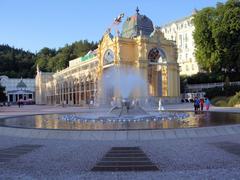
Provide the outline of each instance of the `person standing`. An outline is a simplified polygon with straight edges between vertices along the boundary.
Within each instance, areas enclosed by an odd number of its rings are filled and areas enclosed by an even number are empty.
[[[94,102],[92,98],[90,101],[90,107],[93,107],[94,106]]]
[[[205,100],[206,109],[208,112],[210,105],[210,101],[207,97]]]
[[[194,110],[197,111],[198,107],[198,98],[196,96],[194,99]]]
[[[200,99],[199,101],[198,97],[195,97],[194,102],[194,110],[197,111],[199,110],[200,106]]]
[[[204,99],[202,97],[200,100],[200,107],[201,111],[203,111],[204,103]]]

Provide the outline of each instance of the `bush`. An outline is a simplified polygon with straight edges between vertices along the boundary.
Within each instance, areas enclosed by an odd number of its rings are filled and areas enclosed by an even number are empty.
[[[224,107],[228,107],[228,101],[224,100],[220,100],[216,102],[215,105],[215,106]]]
[[[211,100],[211,103],[216,106],[225,107],[232,107],[238,104],[240,104],[240,92],[237,93],[233,96],[229,97],[219,96],[221,97],[216,97]]]
[[[211,100],[211,104],[215,105],[213,106],[227,107],[229,106],[228,102],[229,102],[230,97],[226,97],[222,96],[220,97],[216,97]]]
[[[229,106],[234,106],[238,104],[240,104],[240,92],[236,93],[235,95],[230,98],[229,103],[228,101]]]
[[[233,85],[231,86],[217,87],[213,88],[205,89],[202,90],[206,93],[206,97],[210,98],[211,99],[215,97],[223,96],[227,97],[232,96],[236,94],[236,92],[240,91],[240,86],[238,85]]]
[[[182,78],[186,79],[188,84],[193,84],[208,83],[223,82],[224,80],[224,75],[220,74],[206,73],[200,73],[190,76],[182,76]]]

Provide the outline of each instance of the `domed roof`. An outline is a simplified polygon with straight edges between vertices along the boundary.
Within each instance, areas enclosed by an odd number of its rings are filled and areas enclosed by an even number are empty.
[[[17,85],[17,88],[27,88],[26,84],[24,83],[22,79],[21,80]]]
[[[132,16],[127,18],[125,22],[123,24],[122,33],[122,37],[130,38],[138,36],[141,34],[147,36],[149,36],[154,30],[153,24],[152,22],[147,16],[139,14],[139,10],[137,7],[136,12],[136,14]]]

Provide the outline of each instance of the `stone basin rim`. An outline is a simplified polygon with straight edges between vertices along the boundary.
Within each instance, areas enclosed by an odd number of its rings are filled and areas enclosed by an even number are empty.
[[[0,125],[0,128],[9,128],[14,129],[31,130],[38,131],[36,130],[45,131],[52,131],[75,132],[111,132],[119,132],[123,131],[124,132],[131,131],[135,132],[133,131],[174,131],[189,130],[206,129],[218,128],[231,127],[236,126],[236,127],[240,126],[240,124],[229,124],[225,125],[207,126],[201,127],[197,127],[179,128],[165,128],[146,129],[148,128],[142,129],[59,129],[41,128],[34,128],[11,126],[4,125]]]
[[[42,128],[26,127],[14,126],[4,125],[0,125],[0,127],[5,128],[3,127],[7,128],[29,130],[38,130],[47,131],[45,130],[54,131],[79,132],[85,132],[83,131],[90,132],[98,132],[96,131],[105,132],[111,132],[117,131],[115,132],[126,131],[165,131],[170,130],[168,131],[179,130],[185,130],[211,128],[225,127],[236,126],[240,126],[240,122],[239,124],[226,124],[216,125],[197,127],[192,127],[172,128],[154,128],[156,129],[148,128],[140,128],[136,129],[132,128],[126,129],[66,129]],[[0,117],[0,120],[5,119],[9,119],[13,118],[30,116],[41,115],[48,115],[59,114],[63,114],[86,113],[84,112],[49,112],[51,113],[46,113],[28,114],[14,115],[10,116]],[[238,114],[240,114],[239,112],[234,112],[214,111],[202,111],[205,112],[225,113]],[[191,111],[173,110],[165,110],[162,112],[193,112],[195,111]]]

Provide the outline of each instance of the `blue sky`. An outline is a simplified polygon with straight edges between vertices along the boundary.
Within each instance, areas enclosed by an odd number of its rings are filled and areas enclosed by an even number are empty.
[[[154,25],[160,26],[172,21],[182,18],[191,14],[194,8],[200,9],[209,6],[215,6],[217,2],[226,2],[226,0],[101,0],[30,0],[0,0],[0,44],[8,44],[17,48],[21,48],[25,50],[29,50],[33,52],[39,51],[42,47],[58,48],[63,46],[68,43],[83,39],[87,39],[91,41],[98,41],[106,30],[112,23],[114,18],[119,14],[123,12],[125,15],[123,21],[129,16],[133,15],[137,6],[140,8],[140,14],[145,14],[153,21]],[[121,29],[121,23],[119,29]]]

